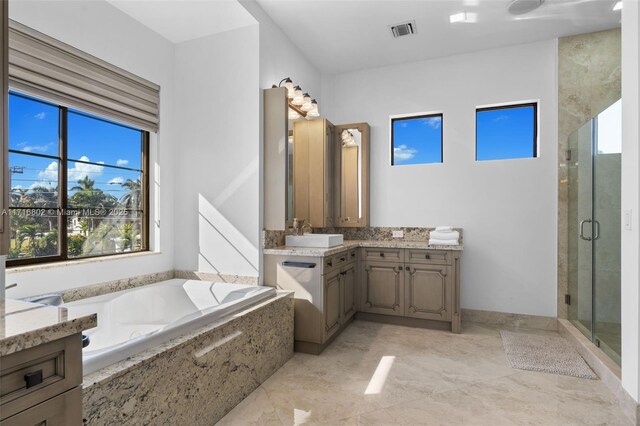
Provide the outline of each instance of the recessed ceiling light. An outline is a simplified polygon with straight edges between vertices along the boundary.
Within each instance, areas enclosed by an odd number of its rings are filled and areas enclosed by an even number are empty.
[[[466,12],[462,12],[456,14],[450,15],[450,23],[465,22],[467,19],[467,14]]]
[[[475,13],[465,12],[467,11],[451,15],[450,16],[450,23],[476,23],[477,21],[477,13]]]
[[[617,1],[619,2],[616,2],[613,8],[613,11],[617,11],[622,9],[623,5],[622,1]]]

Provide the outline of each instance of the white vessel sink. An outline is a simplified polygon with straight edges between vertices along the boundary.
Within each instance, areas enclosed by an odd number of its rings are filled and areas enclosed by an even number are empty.
[[[313,247],[328,248],[340,245],[343,243],[343,234],[307,234],[300,236],[286,235],[285,242],[286,246],[305,247]]]

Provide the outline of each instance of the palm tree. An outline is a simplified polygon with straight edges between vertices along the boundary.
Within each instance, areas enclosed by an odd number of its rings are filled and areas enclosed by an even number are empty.
[[[139,178],[135,180],[128,179],[120,185],[129,191],[121,197],[120,202],[126,208],[132,210],[140,210],[141,190],[141,182]]]

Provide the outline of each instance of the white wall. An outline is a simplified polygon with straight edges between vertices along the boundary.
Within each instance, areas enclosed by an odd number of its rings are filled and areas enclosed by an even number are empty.
[[[556,316],[557,113],[556,40],[537,43],[325,77],[323,81],[323,115],[335,124],[365,121],[371,125],[371,226],[421,226],[452,225],[464,228],[465,250],[462,260],[462,308],[551,316]],[[540,158],[502,161],[475,162],[475,107],[481,105],[539,99],[540,123]],[[444,115],[444,164],[390,167],[389,115],[430,111],[442,111]]]
[[[623,4],[622,21],[622,110],[623,114],[622,131],[622,217],[623,228],[621,232],[622,242],[621,252],[622,262],[621,266],[622,334],[622,382],[625,389],[636,401],[640,401],[640,315],[640,294],[638,286],[640,281],[640,165],[640,151],[637,144],[640,139],[640,93],[640,6],[636,0],[625,0]],[[630,211],[632,218],[630,230],[624,228],[624,211]]]
[[[175,216],[180,219],[175,222],[175,268],[225,274],[234,274],[257,277],[259,273],[260,218],[259,207],[260,188],[259,169],[260,162],[259,123],[259,63],[258,26],[254,25],[182,43],[176,45],[174,72],[176,87],[174,102],[174,119],[180,123],[180,132],[174,135],[176,150],[174,158],[176,169]]]
[[[20,286],[7,292],[7,297],[13,298],[76,287],[143,274],[173,269],[173,199],[173,172],[171,134],[174,124],[172,117],[173,94],[172,85],[172,65],[173,46],[166,40],[104,1],[79,2],[75,1],[11,1],[9,7],[11,18],[160,85],[161,89],[160,106],[160,131],[151,141],[151,235],[150,241],[153,249],[162,253],[123,259],[103,259],[99,262],[81,263],[66,266],[25,268],[8,272],[7,282],[17,282]]]

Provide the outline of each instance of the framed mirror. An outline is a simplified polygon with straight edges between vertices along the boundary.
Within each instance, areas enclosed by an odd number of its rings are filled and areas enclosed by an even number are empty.
[[[335,184],[334,188],[335,222],[337,227],[364,227],[369,226],[369,133],[370,129],[368,123],[354,123],[336,126],[336,138],[334,142],[335,150]]]

